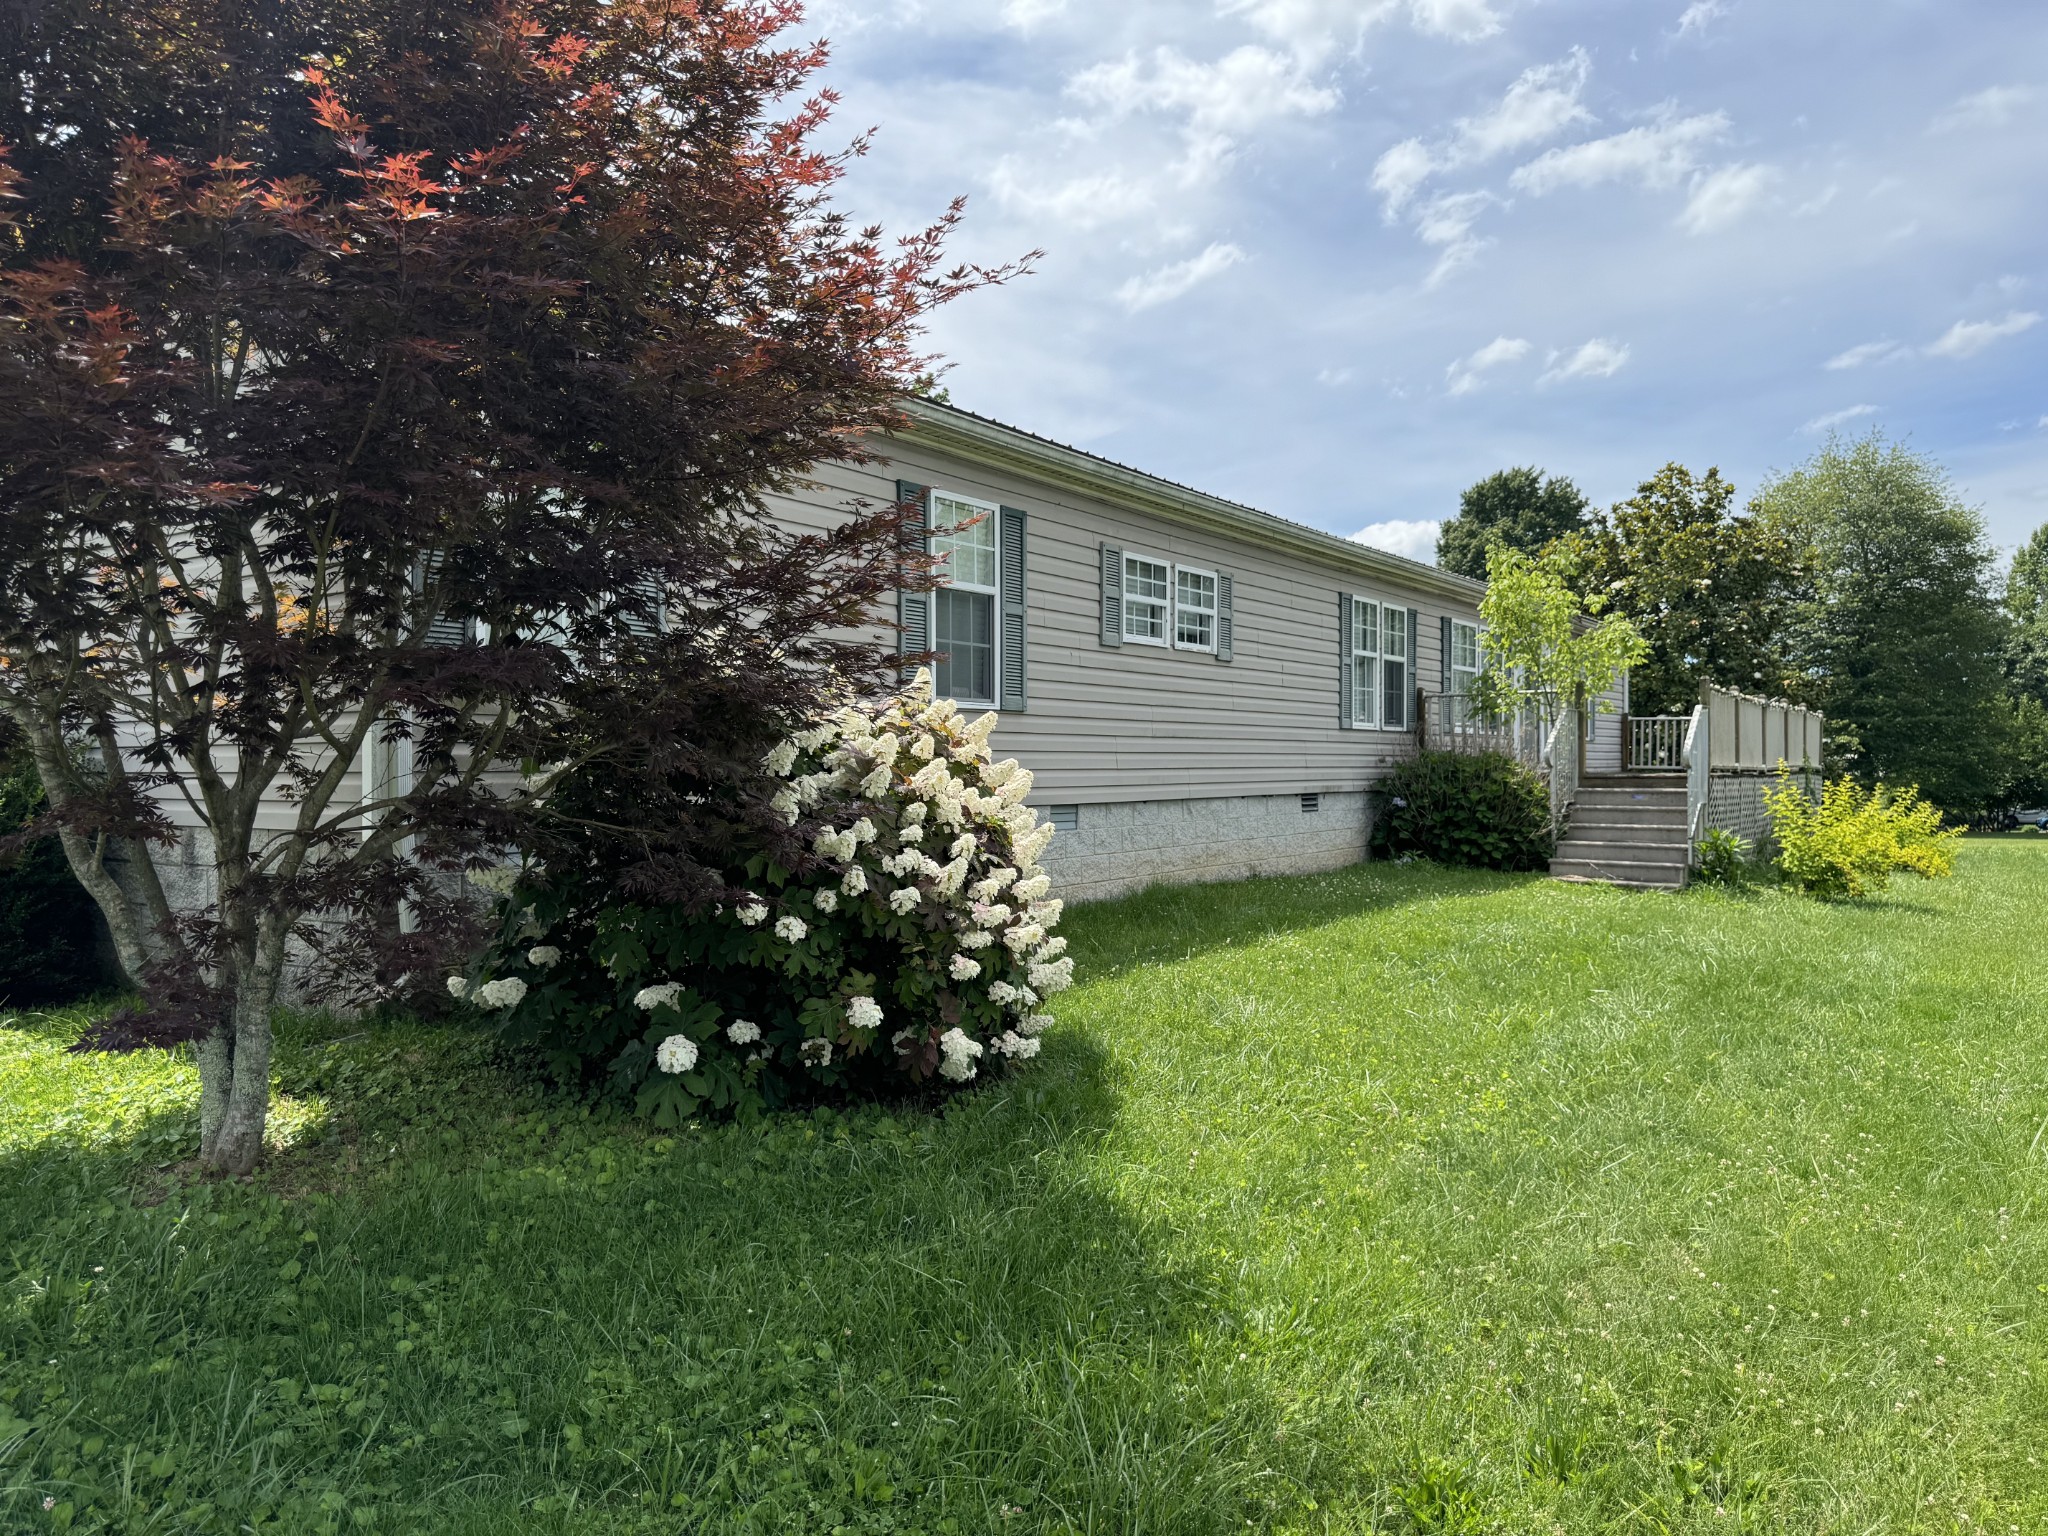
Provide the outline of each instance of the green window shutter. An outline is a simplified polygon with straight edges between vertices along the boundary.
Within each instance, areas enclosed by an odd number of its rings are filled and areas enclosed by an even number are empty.
[[[914,656],[930,651],[932,631],[931,620],[932,594],[927,591],[900,591],[898,600],[899,652],[905,656]],[[900,479],[897,483],[898,504],[914,504],[914,525],[925,530],[924,545],[929,547],[929,487]],[[904,682],[909,681],[915,667],[906,663],[899,674]]]
[[[1101,592],[1100,642],[1107,647],[1120,647],[1123,639],[1122,622],[1123,551],[1121,547],[1103,543],[1100,553]]]
[[[666,628],[666,607],[664,590],[660,577],[648,576],[634,583],[633,592],[643,611],[628,610],[624,616],[624,624],[629,632],[640,638],[654,638]]]
[[[1216,657],[1218,661],[1227,663],[1233,661],[1234,643],[1233,578],[1228,574],[1219,572],[1217,578],[1217,602]]]
[[[1339,672],[1340,700],[1339,720],[1342,728],[1349,729],[1354,726],[1354,619],[1353,608],[1356,600],[1350,593],[1340,593],[1338,599],[1340,657]]]
[[[472,620],[442,613],[430,620],[421,638],[422,645],[439,648],[457,648],[470,642],[474,634]],[[416,590],[422,593],[439,578],[446,556],[444,551],[433,551],[424,556],[415,566],[413,579]]]
[[[1452,690],[1453,620],[1449,615],[1443,615],[1440,621],[1440,693],[1449,694]]]
[[[1406,664],[1404,669],[1405,695],[1403,702],[1405,717],[1404,728],[1413,731],[1419,729],[1419,611],[1412,607],[1407,610],[1408,643]]]
[[[1000,612],[1000,671],[998,707],[1002,712],[1021,711],[1028,709],[1027,678],[1027,517],[1025,511],[1006,506],[999,508],[998,525]]]

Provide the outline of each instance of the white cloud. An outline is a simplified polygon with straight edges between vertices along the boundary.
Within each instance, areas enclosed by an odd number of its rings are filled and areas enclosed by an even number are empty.
[[[1442,526],[1441,520],[1396,520],[1375,522],[1351,536],[1352,541],[1425,563],[1434,564],[1437,542]]]
[[[1573,124],[1594,120],[1579,100],[1590,75],[1591,60],[1583,49],[1574,48],[1568,56],[1556,63],[1528,68],[1508,88],[1499,103],[1487,112],[1458,120],[1453,155],[1455,163],[1481,162],[1552,138]]]
[[[1393,220],[1430,176],[1465,165],[1483,162],[1553,137],[1575,124],[1594,120],[1579,101],[1590,74],[1590,57],[1577,47],[1561,61],[1527,69],[1507,88],[1499,102],[1485,111],[1456,121],[1453,134],[1433,148],[1418,137],[1404,140],[1383,153],[1375,165],[1371,185],[1383,198],[1386,217]]]
[[[1245,252],[1233,243],[1213,243],[1198,255],[1128,280],[1118,290],[1117,297],[1127,310],[1134,313],[1178,298],[1197,286],[1247,259]]]
[[[1446,36],[1459,41],[1477,41],[1497,34],[1501,29],[1501,20],[1483,0],[1411,0],[1411,13],[1415,24],[1420,30]]]
[[[1728,133],[1730,122],[1724,113],[1716,112],[1684,118],[1666,116],[1660,121],[1611,136],[1551,150],[1517,169],[1510,178],[1512,186],[1539,196],[1566,187],[1592,187],[1608,181],[1635,181],[1652,188],[1673,187],[1697,168],[1697,150]]]
[[[2041,314],[2030,311],[2015,311],[1996,321],[1958,321],[1942,336],[1925,348],[1927,355],[1961,360],[1973,356],[1999,340],[2023,333],[2040,322]]]
[[[1306,59],[1319,59],[1337,47],[1355,46],[1366,30],[1391,16],[1399,8],[1397,0],[1222,0],[1218,10],[1225,15],[1243,15],[1248,22]]]
[[[1318,372],[1315,382],[1330,387],[1340,387],[1351,382],[1356,377],[1356,370],[1350,367],[1326,367]]]
[[[1677,33],[1680,38],[1703,33],[1712,22],[1726,14],[1726,8],[1722,0],[1694,0],[1680,16]]]
[[[1759,201],[1781,177],[1776,168],[1761,164],[1736,164],[1696,177],[1690,199],[1678,222],[1690,234],[1704,234],[1723,228],[1737,221]]]
[[[1395,145],[1383,153],[1376,162],[1372,176],[1372,187],[1384,197],[1384,215],[1390,221],[1394,219],[1420,186],[1433,174],[1437,167],[1432,153],[1419,138],[1411,138]]]
[[[1498,367],[1519,361],[1531,351],[1531,343],[1525,339],[1502,336],[1479,348],[1468,357],[1454,362],[1447,368],[1448,394],[1455,396],[1469,393],[1480,387],[1484,374]]]
[[[1813,435],[1833,430],[1856,419],[1876,413],[1879,408],[1871,404],[1858,404],[1811,419],[1797,430],[1802,434]]]
[[[1630,350],[1627,345],[1600,338],[1593,338],[1568,354],[1551,353],[1549,369],[1537,380],[1539,385],[1547,385],[1579,378],[1609,378],[1621,369],[1629,358]]]
[[[1854,346],[1830,358],[1823,366],[1828,370],[1839,371],[1857,368],[1871,363],[1891,361],[1910,355],[1911,349],[1889,339]]]
[[[1212,63],[1197,62],[1168,46],[1156,49],[1147,63],[1134,54],[1081,71],[1068,84],[1069,93],[1119,116],[1142,111],[1182,112],[1195,133],[1235,134],[1281,117],[1325,113],[1338,104],[1338,92],[1308,80],[1297,61],[1267,48],[1245,44]]]
[[[1046,220],[1082,230],[1147,212],[1157,202],[1157,188],[1110,172],[1058,182],[1035,182],[1027,178],[1017,159],[1008,156],[995,164],[988,177],[991,190],[1001,204],[1037,220]]]
[[[2015,86],[1994,86],[1962,98],[1930,122],[1928,132],[1936,134],[1999,126],[2011,119],[2021,108],[2033,100],[2036,94],[2031,88]]]
[[[1444,194],[1432,199],[1417,212],[1415,220],[1416,233],[1425,243],[1442,248],[1442,252],[1428,280],[1432,288],[1453,272],[1469,264],[1489,242],[1472,235],[1471,230],[1481,212],[1496,201],[1492,194],[1482,190],[1464,193]]]
[[[1063,14],[1067,8],[1067,0],[1004,0],[1001,13],[1004,23],[1021,31],[1028,31],[1040,23]]]

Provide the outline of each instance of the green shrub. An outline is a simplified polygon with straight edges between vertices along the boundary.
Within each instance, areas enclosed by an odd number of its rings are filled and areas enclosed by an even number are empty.
[[[1694,846],[1695,878],[1703,883],[1735,886],[1743,884],[1749,878],[1754,852],[1754,844],[1726,828],[1712,828]]]
[[[1443,863],[1513,871],[1542,869],[1553,851],[1547,791],[1539,777],[1504,753],[1470,754],[1427,750],[1394,769],[1378,786],[1380,797],[1372,838],[1376,851],[1393,856],[1415,854]]]
[[[1884,891],[1894,873],[1907,872],[1926,878],[1946,878],[1953,874],[1955,849],[1964,829],[1944,827],[1940,811],[1920,798],[1916,787],[1898,791],[1881,784],[1868,790],[1846,777],[1828,783],[1817,801],[1787,772],[1781,772],[1776,786],[1764,791],[1778,848],[1775,867],[1786,881],[1806,893],[1828,899],[1856,898]]]
[[[602,876],[526,877],[509,896],[507,931],[479,976],[450,978],[450,992],[503,1016],[508,1034],[543,1045],[565,1069],[601,1078],[661,1125],[705,1109],[746,1114],[780,1105],[946,1091],[1012,1069],[1038,1054],[1047,998],[1072,982],[1065,940],[1048,934],[1062,911],[1036,861],[1053,833],[1023,802],[1033,778],[1013,761],[992,764],[986,744],[993,714],[968,724],[949,701],[932,701],[925,678],[886,706],[856,707],[777,746],[764,764],[776,809],[809,851],[788,868],[758,849],[725,872],[733,892],[719,906],[647,905],[626,901]]]
[[[77,1000],[107,983],[98,949],[98,916],[93,902],[74,877],[55,836],[38,838],[10,855],[0,855],[0,1005],[19,1007],[44,1006]],[[18,834],[44,810],[45,794],[31,762],[24,755],[11,761],[0,755],[0,839]]]

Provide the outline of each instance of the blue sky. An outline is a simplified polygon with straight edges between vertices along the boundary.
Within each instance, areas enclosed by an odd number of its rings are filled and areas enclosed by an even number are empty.
[[[2048,518],[2048,4],[2024,0],[814,0],[806,28],[833,40],[839,131],[880,130],[840,202],[898,229],[921,223],[958,192],[971,198],[960,255],[994,260],[1043,246],[1037,276],[962,300],[932,327],[957,404],[1282,515],[1425,556],[1462,486],[1516,462],[1569,475],[1604,506],[1671,459],[1730,475],[1743,493],[1812,452],[1829,428],[1883,428],[1938,457],[2008,549]]]

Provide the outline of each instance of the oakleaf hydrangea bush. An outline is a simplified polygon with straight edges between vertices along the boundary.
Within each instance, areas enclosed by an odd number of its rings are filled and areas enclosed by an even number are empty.
[[[450,992],[502,1018],[508,1033],[544,1044],[566,1068],[600,1071],[660,1124],[707,1109],[744,1114],[789,1103],[954,1090],[1030,1061],[1052,1019],[1045,1002],[1071,984],[1073,963],[1053,931],[1062,911],[1038,862],[1053,834],[1024,803],[1033,777],[1013,760],[991,762],[992,713],[969,722],[920,675],[904,694],[883,704],[858,703],[778,744],[765,760],[773,813],[799,836],[805,855],[786,868],[762,851],[727,873],[736,897],[700,908],[635,904],[593,879],[551,880],[542,871],[520,882],[507,903],[506,935],[478,977],[450,978]]]

